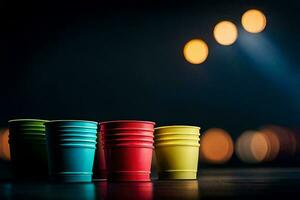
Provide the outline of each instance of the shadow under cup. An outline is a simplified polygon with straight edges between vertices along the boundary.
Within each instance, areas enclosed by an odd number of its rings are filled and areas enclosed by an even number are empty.
[[[92,182],[92,171],[96,146],[97,130],[97,122],[88,121],[72,120],[56,120],[45,123],[46,127],[47,145],[48,149],[49,161],[49,171],[51,180],[55,181],[64,182]]]

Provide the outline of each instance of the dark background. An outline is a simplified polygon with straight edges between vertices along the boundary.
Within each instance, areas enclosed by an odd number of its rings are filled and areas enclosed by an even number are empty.
[[[158,125],[177,124],[199,125],[205,129],[212,127],[224,128],[235,137],[246,129],[254,129],[266,124],[278,124],[292,128],[296,128],[300,121],[299,14],[300,3],[296,1],[264,1],[260,0],[236,1],[197,0],[173,1],[135,1],[121,0],[109,1],[83,0],[61,1],[21,1],[3,0],[0,4],[0,109],[0,126],[7,126],[7,120],[15,118],[76,119],[102,120],[123,119],[139,119],[156,121]],[[194,65],[187,63],[182,54],[182,49],[185,43],[194,38],[202,38],[208,43],[210,52],[208,59],[204,64]],[[232,20],[239,27],[239,38],[232,46],[226,47],[216,44],[212,33],[214,25],[222,19]],[[249,34],[242,30],[240,20],[242,13],[251,8],[261,9],[267,16],[267,26],[264,32],[257,34]]]

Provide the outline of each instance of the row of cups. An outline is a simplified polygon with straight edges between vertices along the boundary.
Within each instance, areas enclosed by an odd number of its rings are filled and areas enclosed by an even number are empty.
[[[154,128],[155,123],[147,121],[121,120],[96,123],[92,121],[74,120],[55,120],[51,121],[32,119],[18,119],[9,121],[9,139],[12,163],[15,171],[16,178],[37,178],[50,176],[51,180],[66,182],[88,182],[92,181],[94,165],[94,178],[106,178],[112,181],[150,181],[152,155],[154,147],[157,159],[158,171],[159,179],[195,179],[197,174],[200,134],[200,128],[193,126],[167,126]]]

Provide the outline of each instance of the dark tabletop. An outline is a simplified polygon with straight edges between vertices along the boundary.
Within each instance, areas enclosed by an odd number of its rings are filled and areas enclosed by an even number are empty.
[[[166,181],[154,180],[151,182],[133,182],[111,183],[104,181],[96,181],[93,183],[67,184],[56,184],[44,182],[20,182],[2,181],[0,185],[0,199],[93,199],[132,199],[136,200],[165,199],[249,199],[289,198],[296,198],[300,190],[300,169],[296,168],[286,168],[282,169],[276,168],[250,168],[248,169],[204,169],[200,172],[198,180],[178,181]]]

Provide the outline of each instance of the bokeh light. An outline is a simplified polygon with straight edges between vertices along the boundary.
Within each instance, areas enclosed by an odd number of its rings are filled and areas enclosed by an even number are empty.
[[[266,158],[268,154],[269,150],[269,144],[268,139],[263,133],[256,131],[244,131],[238,138],[235,145],[235,152],[239,159],[246,163],[258,163],[263,162]]]
[[[266,136],[268,140],[269,150],[267,155],[265,159],[266,162],[269,162],[275,160],[278,155],[280,148],[280,142],[279,138],[275,132],[267,128],[264,128],[259,131]]]
[[[215,27],[213,32],[215,40],[220,44],[225,46],[233,44],[236,40],[238,36],[238,32],[237,28],[235,24],[229,21],[220,21]]]
[[[209,50],[207,45],[203,40],[199,39],[195,39],[191,40],[185,44],[183,51],[184,56],[187,61],[192,64],[200,64],[204,62],[207,59]]]
[[[241,21],[243,28],[247,31],[251,33],[258,33],[264,30],[266,26],[267,21],[265,15],[260,11],[256,9],[252,9],[247,11],[242,15],[242,19]]]
[[[297,141],[296,137],[292,131],[287,128],[279,126],[274,125],[270,125],[264,127],[260,129],[261,132],[268,136],[269,140],[270,148],[270,152],[272,152],[268,155],[271,157],[267,159],[269,160],[273,160],[276,158],[279,160],[284,160],[288,161],[295,156],[297,148]]]
[[[231,136],[225,130],[217,128],[211,128],[204,132],[202,138],[201,136],[200,145],[201,145],[200,152],[200,159],[201,159],[205,162],[215,164],[221,164],[227,162],[231,157],[233,153],[233,142]]]
[[[3,160],[10,160],[10,152],[9,145],[8,141],[9,131],[6,127],[5,129],[0,130],[0,159]]]

